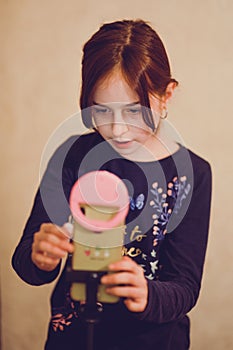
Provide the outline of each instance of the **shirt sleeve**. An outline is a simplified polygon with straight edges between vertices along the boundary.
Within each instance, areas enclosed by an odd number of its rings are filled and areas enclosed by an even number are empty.
[[[140,319],[161,323],[169,322],[181,318],[185,315],[193,308],[197,301],[200,289],[208,237],[210,210],[212,179],[210,165],[203,159],[200,168],[200,162],[194,166],[194,187],[190,203],[187,211],[183,219],[174,231],[167,234],[162,246],[161,259],[161,272],[157,281],[148,281],[148,303],[145,311],[135,316]]]
[[[64,161],[68,152],[74,141],[71,137],[61,146],[57,149],[50,160],[35,197],[33,206],[29,217],[26,224],[21,238],[16,248],[12,258],[12,266],[21,279],[32,285],[40,285],[52,282],[58,275],[60,270],[60,263],[56,269],[50,272],[40,270],[33,262],[31,258],[32,246],[34,234],[40,229],[41,224],[46,223],[53,223],[59,225],[63,225],[67,220],[70,214],[68,200],[70,191],[74,182],[74,175],[69,167],[64,166]]]

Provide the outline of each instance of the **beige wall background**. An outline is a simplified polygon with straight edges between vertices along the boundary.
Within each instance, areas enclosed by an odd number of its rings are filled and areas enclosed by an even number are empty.
[[[102,0],[69,1],[55,0],[46,1],[26,0],[0,0],[0,29],[1,51],[0,58],[1,86],[0,100],[1,116],[1,220],[2,226],[0,240],[1,272],[2,350],[41,350],[45,340],[49,315],[49,296],[53,286],[31,287],[20,280],[13,271],[10,264],[11,256],[18,241],[30,210],[39,179],[40,160],[44,148],[51,134],[63,120],[78,111],[77,103],[80,83],[80,62],[82,45],[102,22],[125,18],[141,18],[149,20],[162,37],[168,50],[173,70],[173,74],[181,83],[169,110],[169,119],[179,131],[187,146],[210,162],[213,170],[213,197],[209,243],[204,274],[202,290],[197,306],[191,313],[192,330],[191,334],[192,350],[227,350],[233,348],[232,326],[233,322],[232,275],[233,246],[232,241],[232,124],[233,39],[232,34],[233,2],[229,0],[149,0],[140,2],[120,0],[116,1]]]

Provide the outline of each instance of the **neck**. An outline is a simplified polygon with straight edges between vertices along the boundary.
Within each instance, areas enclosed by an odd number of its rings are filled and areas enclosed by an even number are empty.
[[[168,133],[162,122],[159,125],[159,126],[155,132],[149,136],[145,144],[138,148],[137,152],[135,154],[131,154],[128,159],[135,161],[141,161],[148,162],[162,159],[172,155],[180,148],[176,141],[178,135],[168,135]]]

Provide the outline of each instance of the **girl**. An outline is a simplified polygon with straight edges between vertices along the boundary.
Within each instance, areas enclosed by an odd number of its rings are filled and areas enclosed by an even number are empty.
[[[62,227],[70,214],[68,203],[71,189],[75,181],[86,172],[100,169],[112,172],[125,181],[130,197],[130,208],[126,221],[125,243],[121,260],[109,266],[109,270],[116,273],[103,276],[101,280],[109,294],[120,297],[119,302],[105,305],[102,320],[96,327],[95,338],[95,349],[107,350],[140,349],[184,350],[189,348],[189,320],[186,314],[195,306],[199,295],[208,234],[211,193],[211,172],[209,163],[163,133],[162,121],[167,115],[167,104],[179,82],[172,78],[168,58],[162,42],[157,33],[143,20],[124,20],[102,25],[84,46],[82,65],[82,84],[80,102],[83,123],[93,131],[84,135],[71,137],[57,149],[49,163],[36,196],[32,211],[13,257],[13,267],[23,280],[33,285],[40,285],[51,282],[58,276],[62,258],[75,249],[67,239],[66,229]],[[71,300],[63,269],[51,298],[51,318],[45,350],[74,349],[85,349],[85,326],[78,315],[78,303]]]

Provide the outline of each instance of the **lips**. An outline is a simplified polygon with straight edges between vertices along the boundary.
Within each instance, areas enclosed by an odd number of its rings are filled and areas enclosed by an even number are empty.
[[[121,141],[117,140],[112,140],[113,145],[118,148],[126,148],[130,147],[130,146],[132,143],[132,141],[130,140]]]

